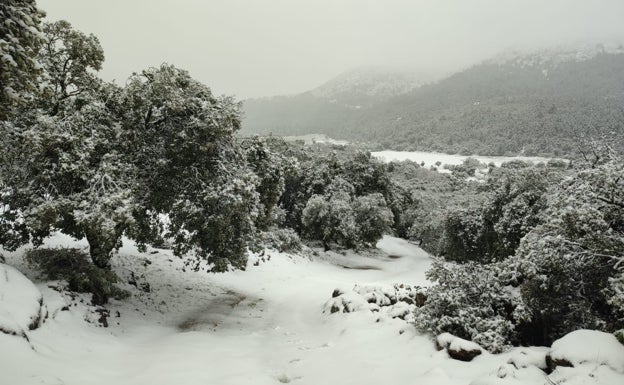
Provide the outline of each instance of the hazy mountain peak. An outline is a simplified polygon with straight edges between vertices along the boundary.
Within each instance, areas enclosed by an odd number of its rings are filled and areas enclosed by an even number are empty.
[[[420,86],[431,79],[431,76],[420,74],[415,71],[401,70],[383,67],[362,67],[346,71],[337,76],[309,92],[314,97],[345,102],[354,99],[382,98],[383,99],[399,95],[404,94]]]

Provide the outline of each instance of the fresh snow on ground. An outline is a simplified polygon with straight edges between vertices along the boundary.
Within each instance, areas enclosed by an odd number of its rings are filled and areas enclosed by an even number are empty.
[[[470,155],[468,156],[456,154],[449,154],[434,152],[412,151],[399,151],[385,150],[370,153],[372,156],[386,162],[399,161],[404,161],[408,160],[419,163],[424,162],[424,167],[436,166],[436,162],[440,162],[443,165],[460,165],[468,158],[474,158],[485,164],[494,163],[497,167],[506,162],[517,160],[536,163],[549,161],[552,158],[518,156],[514,157],[498,156],[490,156]]]
[[[27,278],[16,269],[8,265],[0,264],[0,331],[6,333],[20,335],[32,328],[38,326],[40,321],[45,315],[45,309],[41,307],[42,295],[38,288]]]
[[[349,144],[349,142],[345,140],[338,140],[331,138],[324,134],[306,134],[308,135],[292,136],[283,136],[284,140],[291,142],[296,141],[303,141],[307,145],[311,145],[316,143],[323,144],[335,145],[340,146],[345,146]]]
[[[401,239],[385,237],[379,242],[379,251],[362,254],[317,251],[299,255],[271,252],[251,256],[247,270],[216,274],[191,270],[184,260],[173,257],[169,251],[152,249],[145,253],[138,252],[128,241],[112,262],[123,282],[132,279],[136,286],[125,285],[134,295],[123,301],[114,301],[106,307],[110,313],[106,329],[97,321],[101,314],[87,304],[89,297],[60,291],[56,282],[36,282],[50,315],[40,328],[27,332],[29,340],[0,333],[0,384],[97,385],[246,384],[356,385],[403,384],[546,384],[545,374],[533,365],[515,366],[507,361],[530,363],[536,355],[544,354],[544,348],[520,348],[498,355],[484,353],[468,363],[450,359],[446,351],[436,351],[432,336],[417,333],[406,321],[364,309],[351,313],[323,313],[324,305],[332,299],[334,289],[353,292],[354,287],[387,286],[397,283],[422,286],[430,284],[423,277],[431,261],[421,249]],[[624,384],[624,375],[599,363],[579,374],[572,369],[551,374],[567,384]],[[21,260],[22,251],[5,254],[8,263],[34,277]],[[49,245],[85,245],[57,235]]]

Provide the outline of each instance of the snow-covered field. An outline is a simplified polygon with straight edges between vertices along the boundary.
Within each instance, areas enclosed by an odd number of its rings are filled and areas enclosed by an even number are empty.
[[[164,384],[273,384],[286,383],[318,385],[441,384],[547,384],[545,374],[532,364],[542,362],[547,348],[519,348],[501,355],[482,354],[469,363],[449,359],[447,352],[435,350],[432,337],[418,333],[405,321],[365,309],[351,313],[322,313],[336,288],[348,293],[356,285],[428,284],[424,275],[430,264],[430,257],[419,248],[401,239],[385,237],[378,244],[379,251],[363,255],[328,253],[300,256],[274,252],[252,256],[247,270],[218,274],[190,271],[183,260],[172,257],[169,251],[155,249],[141,254],[128,241],[113,260],[114,268],[125,281],[133,275],[140,290],[131,285],[133,296],[125,301],[113,301],[109,306],[108,327],[101,327],[95,307],[87,306],[88,296],[72,297],[69,293],[53,290],[54,282],[36,282],[50,317],[38,329],[26,332],[29,339],[0,333],[0,385],[40,384],[59,385]],[[573,369],[557,370],[549,376],[555,383],[578,384],[623,384],[624,376],[610,367],[591,360]],[[8,262],[33,279],[33,272],[26,268],[18,253],[5,253]],[[71,245],[73,240],[57,235],[49,243],[53,245]]]
[[[283,139],[290,142],[295,141],[303,141],[307,145],[311,145],[316,143],[334,145],[341,146],[345,146],[349,144],[349,142],[345,140],[338,140],[331,138],[324,134],[307,134],[309,135],[291,136],[284,136]]]
[[[441,162],[441,165],[457,165],[461,164],[468,158],[474,158],[485,164],[494,163],[497,167],[506,162],[517,160],[536,163],[549,161],[552,158],[536,157],[529,157],[519,156],[515,157],[495,156],[485,156],[473,155],[467,156],[456,154],[449,154],[433,152],[413,151],[399,151],[385,150],[370,153],[371,155],[386,162],[410,160],[419,163],[424,162],[424,167],[436,166],[436,162]]]

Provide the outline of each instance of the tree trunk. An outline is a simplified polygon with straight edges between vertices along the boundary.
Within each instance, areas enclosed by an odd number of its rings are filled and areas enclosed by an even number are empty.
[[[106,269],[110,269],[110,259],[112,255],[112,252],[115,248],[117,244],[117,239],[111,239],[97,230],[91,229],[87,229],[85,232],[86,237],[89,244],[89,253],[94,265],[100,268]]]

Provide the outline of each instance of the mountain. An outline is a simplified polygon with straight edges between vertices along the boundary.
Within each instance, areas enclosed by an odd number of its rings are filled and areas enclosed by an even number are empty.
[[[384,148],[410,150],[428,150],[496,155],[523,153],[527,155],[570,155],[587,138],[610,137],[614,146],[624,150],[624,47],[616,45],[594,45],[577,48],[555,49],[529,53],[510,53],[493,58],[434,83],[413,87],[409,91],[370,99],[355,109],[343,95],[342,102],[329,103],[329,98],[315,98],[313,91],[285,99],[267,99],[260,103],[244,103],[247,118],[243,124],[248,131],[256,132],[295,135],[312,132],[326,134],[334,138],[377,143]]]
[[[332,128],[342,126],[346,121],[356,119],[360,112],[399,95],[405,94],[435,78],[432,74],[420,73],[377,67],[357,69],[345,72],[314,89],[297,95],[281,96],[245,100],[243,104],[244,116],[242,134],[258,134],[299,135],[313,133],[331,133]]]

